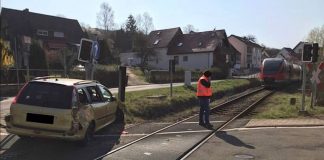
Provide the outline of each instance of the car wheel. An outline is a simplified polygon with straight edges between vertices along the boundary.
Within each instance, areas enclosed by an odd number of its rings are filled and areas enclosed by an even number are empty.
[[[115,114],[116,117],[115,122],[118,123],[123,123],[124,121],[124,114],[123,110],[119,107],[118,106]]]
[[[81,146],[85,146],[89,144],[89,143],[93,138],[94,133],[95,129],[95,126],[93,122],[88,126],[88,127],[84,137],[84,139],[79,142]]]

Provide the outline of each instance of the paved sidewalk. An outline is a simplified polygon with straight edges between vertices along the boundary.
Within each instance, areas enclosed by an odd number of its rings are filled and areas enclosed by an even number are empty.
[[[248,123],[244,126],[248,128],[261,127],[290,127],[315,126],[324,126],[324,120],[313,118],[304,118],[300,119],[253,119],[248,122]]]

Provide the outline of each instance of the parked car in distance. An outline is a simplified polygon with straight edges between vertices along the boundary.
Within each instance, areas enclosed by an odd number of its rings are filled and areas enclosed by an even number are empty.
[[[39,77],[25,84],[13,101],[10,108],[10,114],[5,117],[8,132],[23,137],[32,137],[55,138],[75,141],[79,141],[83,144],[87,144],[95,132],[117,120],[122,122],[124,117],[122,110],[119,107],[119,103],[107,88],[98,82],[87,80],[46,77]]]
[[[241,75],[241,73],[239,69],[233,68],[231,72],[232,72],[232,76],[237,76]]]

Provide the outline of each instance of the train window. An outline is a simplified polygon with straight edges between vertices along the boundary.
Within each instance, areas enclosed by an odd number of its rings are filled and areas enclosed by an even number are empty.
[[[264,64],[264,68],[263,70],[265,74],[273,74],[278,72],[282,67],[281,68],[283,61],[265,61]]]

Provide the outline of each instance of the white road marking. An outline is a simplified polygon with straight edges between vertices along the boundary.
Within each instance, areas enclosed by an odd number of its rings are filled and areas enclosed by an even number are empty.
[[[159,135],[176,134],[180,134],[195,133],[200,133],[211,132],[211,130],[198,130],[194,131],[186,131],[172,132],[166,132],[156,133]],[[181,137],[181,135],[176,135],[177,137]]]
[[[247,128],[235,128],[223,130],[224,131],[237,131],[252,130],[258,130],[273,129],[323,129],[324,127],[324,126],[305,126],[303,127],[263,127]]]
[[[149,156],[153,154],[152,153],[146,152],[144,154]]]
[[[198,124],[198,122],[183,122],[180,124]],[[162,122],[159,122],[155,123],[151,123],[154,124],[172,124],[174,123]],[[210,123],[222,123],[227,121],[210,121]]]
[[[286,129],[284,128],[291,129],[323,129],[324,127],[324,126],[308,126],[304,127],[265,127],[247,128],[236,128],[221,130],[224,131],[236,131],[253,130],[257,130],[274,129]],[[197,133],[203,133],[212,132],[212,130],[196,130],[194,131],[187,131],[169,132],[165,132],[157,133],[157,135],[163,135],[174,134],[178,134],[175,136],[179,137],[183,137],[179,134]],[[142,134],[134,134],[120,135],[116,134],[98,135],[94,135],[94,137],[117,137],[115,136],[126,137],[143,136],[149,135],[144,133]],[[6,134],[5,134],[3,135],[8,135]],[[1,135],[3,134],[2,132]]]
[[[10,134],[6,133],[2,133],[1,131],[0,135],[2,136],[6,136]]]

